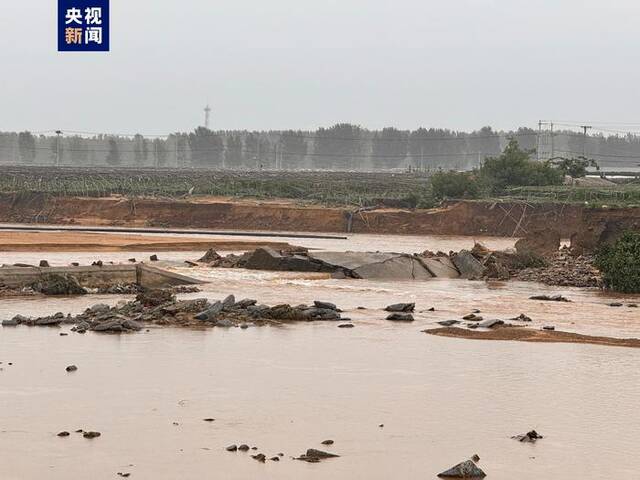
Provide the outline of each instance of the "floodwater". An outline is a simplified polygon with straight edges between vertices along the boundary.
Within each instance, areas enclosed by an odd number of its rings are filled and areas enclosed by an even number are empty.
[[[177,267],[180,272],[211,280],[200,292],[182,297],[254,297],[267,304],[335,301],[355,323],[354,329],[339,329],[333,322],[241,329],[194,330],[161,328],[128,335],[73,334],[59,337],[60,328],[0,328],[0,479],[118,478],[116,472],[131,472],[131,478],[152,479],[427,479],[476,453],[489,479],[569,479],[636,478],[640,463],[637,453],[637,434],[640,430],[640,350],[589,345],[475,341],[430,336],[421,332],[438,320],[457,318],[477,307],[485,318],[509,318],[526,312],[536,325],[553,324],[560,330],[625,337],[640,337],[640,311],[606,306],[614,298],[592,291],[515,282],[490,284],[460,280],[434,280],[423,282],[383,282],[329,279],[327,275]],[[335,240],[301,241],[306,246],[330,249],[415,251],[459,249],[458,242],[469,248],[469,239],[386,236],[345,241],[340,249]],[[98,301],[113,304],[125,296],[89,296],[59,299],[0,299],[0,319],[19,313],[37,315],[59,311],[76,313]],[[412,325],[387,322],[381,307],[399,301],[415,301],[418,313]],[[313,465],[290,459],[311,447],[329,450],[342,456]],[[528,301],[534,293],[562,293],[574,302],[566,304]],[[534,428],[546,437],[535,444],[521,444],[508,437]],[[232,443],[258,446],[254,453],[228,453],[224,448]],[[257,452],[271,456],[284,452],[280,462],[261,464],[249,456]],[[176,260],[197,257],[201,252],[162,253],[161,258]],[[119,252],[95,254],[104,260],[142,256]],[[73,430],[99,430],[103,436],[89,441]],[[12,261],[32,261],[29,253],[11,253]],[[84,261],[95,256],[84,252],[70,260]],[[72,432],[68,439],[55,436],[61,429]],[[66,373],[65,366],[76,363],[78,372]],[[623,303],[640,302],[639,297],[622,297]],[[330,448],[319,443],[327,438],[336,441]],[[0,263],[10,263],[2,253]]]

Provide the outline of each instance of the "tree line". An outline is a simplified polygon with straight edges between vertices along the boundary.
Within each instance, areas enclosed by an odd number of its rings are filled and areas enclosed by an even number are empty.
[[[536,150],[542,140],[535,129],[521,128],[515,131],[503,132],[486,127],[469,133],[438,128],[420,128],[410,131],[390,127],[377,131],[368,130],[354,124],[340,123],[330,127],[309,131],[294,130],[259,132],[237,131],[212,131],[200,126],[190,133],[176,133],[163,137],[96,135],[91,137],[75,135],[35,135],[29,132],[0,132],[0,163],[85,166],[172,167],[250,169],[398,170],[411,169],[427,170],[446,169],[468,170],[477,167],[487,158],[500,154],[511,139],[515,139],[523,150]],[[584,136],[569,131],[556,133],[553,140],[556,155],[574,156],[584,151],[601,165],[639,166],[640,162],[640,140],[634,136]]]

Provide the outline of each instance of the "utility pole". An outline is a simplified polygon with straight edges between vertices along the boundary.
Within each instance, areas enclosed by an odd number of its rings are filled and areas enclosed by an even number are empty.
[[[538,132],[536,138],[536,155],[537,161],[540,161],[540,149],[541,145],[540,144],[542,128],[542,123],[541,119],[538,123]]]
[[[581,128],[582,128],[584,133],[583,140],[583,157],[586,158],[586,152],[587,134],[587,130],[593,128],[592,126],[584,125],[582,125]]]
[[[554,140],[554,126],[553,122],[550,122],[551,142],[551,157],[552,159],[555,157]]]
[[[60,160],[60,137],[63,131],[57,130],[55,132],[57,136],[56,139],[56,157],[55,166],[59,166]]]

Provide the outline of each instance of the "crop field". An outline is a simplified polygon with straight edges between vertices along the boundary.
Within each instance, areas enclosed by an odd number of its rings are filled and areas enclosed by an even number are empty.
[[[429,196],[429,183],[425,174],[415,173],[369,173],[357,172],[253,171],[162,169],[147,170],[143,169],[90,169],[37,167],[4,167],[0,177],[0,193],[30,193],[39,192],[53,195],[99,197],[117,194],[128,196],[150,196],[176,198],[191,194],[196,195],[266,198],[283,198],[328,204],[368,206],[382,201],[390,206],[416,206],[420,199]]]

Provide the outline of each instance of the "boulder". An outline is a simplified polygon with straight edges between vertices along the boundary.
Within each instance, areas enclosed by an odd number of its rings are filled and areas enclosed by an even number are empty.
[[[198,262],[207,263],[211,263],[219,260],[222,258],[215,250],[211,249],[209,249],[201,258],[196,261]]]
[[[317,308],[326,309],[337,311],[337,307],[335,304],[328,302],[318,301],[314,301],[314,304]]]
[[[391,312],[410,312],[414,311],[415,307],[415,303],[398,303],[396,304],[392,304],[385,307],[385,310]]]
[[[393,321],[410,322],[414,321],[414,317],[411,313],[407,313],[397,312],[398,313],[393,313],[386,317],[387,320]]]
[[[51,266],[50,265],[47,260],[40,260],[39,265],[39,267],[43,268],[47,268]]]
[[[205,310],[195,315],[194,317],[196,320],[207,321],[212,321],[216,315],[218,315],[223,309],[223,303],[217,300],[212,306]]]
[[[263,270],[279,270],[283,256],[278,252],[268,247],[256,249],[249,257],[246,264],[246,269]]]
[[[460,321],[456,320],[444,320],[446,321],[441,321],[437,322],[439,325],[447,327],[457,324],[461,323]]]
[[[483,478],[487,475],[471,460],[466,461],[462,462],[447,470],[438,474],[438,477],[443,478],[461,478],[465,479],[474,478]]]
[[[570,302],[570,300],[566,298],[561,295],[551,295],[553,296],[545,295],[535,295],[537,296],[532,296],[528,298],[532,300],[545,301],[567,302]]]
[[[479,279],[483,277],[485,270],[485,268],[482,263],[475,258],[472,253],[466,250],[459,251],[459,253],[452,257],[452,262],[460,273],[460,276],[467,279]]]
[[[478,324],[478,327],[487,328],[492,328],[496,326],[503,325],[504,325],[504,321],[503,320],[495,319],[489,319],[483,321]]]
[[[234,306],[236,302],[235,301],[235,296],[231,294],[226,297],[222,302],[223,309],[228,309]]]

